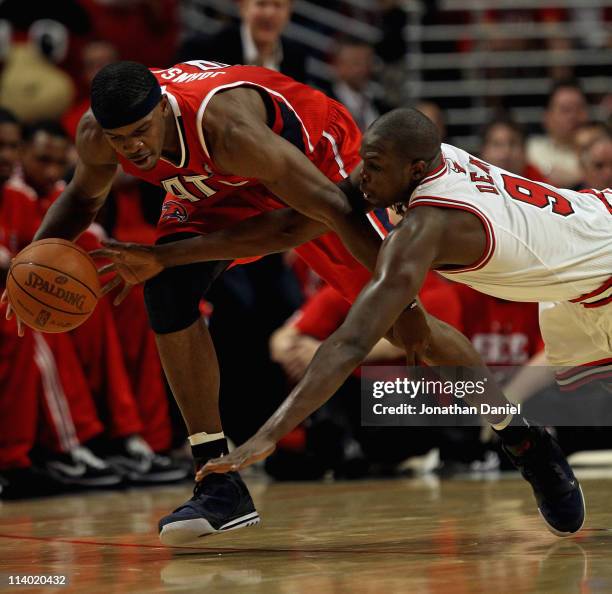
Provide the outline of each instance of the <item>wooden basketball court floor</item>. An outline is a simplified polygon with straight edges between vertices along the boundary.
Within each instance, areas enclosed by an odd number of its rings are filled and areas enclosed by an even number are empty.
[[[9,593],[44,592],[74,592],[86,594],[189,593],[242,594],[341,594],[424,593],[428,594],[503,593],[612,593],[612,476],[583,477],[579,473],[587,501],[587,523],[579,535],[561,540],[548,532],[539,518],[528,486],[516,476],[494,480],[440,480],[436,478],[357,482],[268,484],[250,480],[250,487],[263,521],[260,526],[205,538],[200,549],[168,549],[161,546],[156,535],[157,519],[189,496],[189,486],[157,488],[67,496],[24,502],[0,503],[0,591]],[[69,586],[8,586],[8,575],[67,575]]]

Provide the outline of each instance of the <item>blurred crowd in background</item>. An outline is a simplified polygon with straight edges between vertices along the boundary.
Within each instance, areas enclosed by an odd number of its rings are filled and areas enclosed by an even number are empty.
[[[79,120],[89,107],[89,85],[100,67],[122,58],[161,68],[192,58],[270,67],[321,89],[346,105],[363,131],[383,112],[398,106],[414,106],[436,122],[442,138],[512,172],[561,187],[601,189],[612,186],[612,76],[612,2],[529,2],[346,0],[64,0],[42,3],[29,0],[5,0],[0,6],[0,282],[3,286],[11,257],[30,242],[46,210],[69,180],[76,156],[74,140]],[[165,383],[140,288],[118,307],[111,306],[112,295],[101,299],[92,319],[72,333],[52,335],[29,331],[18,340],[15,323],[0,316],[0,497],[18,497],[80,488],[176,482],[190,477],[183,422]],[[289,252],[226,271],[201,306],[216,345],[221,368],[221,407],[226,435],[239,444],[251,435],[269,416],[303,374],[319,344],[341,324],[350,306]],[[496,471],[500,463],[490,436],[478,429],[432,430],[362,428],[360,422],[358,371],[323,409],[283,440],[265,468],[276,479],[356,478],[368,475],[391,475],[415,469]],[[538,304],[509,302],[489,297],[430,273],[420,296],[427,310],[466,333],[489,366],[546,366],[538,324]],[[164,192],[160,188],[119,173],[99,218],[78,241],[86,250],[94,249],[104,237],[152,244]],[[553,375],[545,372],[540,386],[527,385],[516,377],[501,378],[510,398],[522,402],[553,382]],[[367,364],[402,364],[402,352],[383,340],[369,355]],[[593,446],[593,439],[575,433],[563,444],[571,451]],[[601,431],[595,447],[612,446],[612,433]]]

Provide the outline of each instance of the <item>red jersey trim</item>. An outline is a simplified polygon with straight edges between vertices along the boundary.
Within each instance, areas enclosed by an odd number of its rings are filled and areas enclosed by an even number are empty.
[[[207,157],[211,158],[207,148],[203,132],[202,122],[205,110],[212,97],[217,93],[222,90],[236,87],[245,86],[257,87],[263,89],[270,94],[283,100],[286,105],[291,109],[300,123],[304,132],[308,144],[308,148],[311,153],[315,150],[311,142],[309,134],[301,118],[288,100],[280,93],[262,85],[249,81],[238,81],[214,88],[204,98],[197,112],[196,119],[196,126],[200,143]]]
[[[585,303],[581,303],[582,306],[586,308],[596,308],[601,307],[610,303],[612,303],[612,293],[610,296],[594,302]]]
[[[612,358],[607,358],[598,360],[587,363],[582,364],[578,366],[572,367],[562,372],[558,372],[555,374],[557,379],[566,379],[570,377],[574,376],[578,373],[588,371],[588,369],[584,369],[599,366],[612,365]]]
[[[448,167],[444,153],[441,153],[442,159],[442,163],[433,171],[426,177],[421,181],[419,185],[422,185],[429,182],[442,177],[448,172]]]
[[[473,264],[466,267],[449,270],[439,270],[437,271],[446,274],[453,274],[471,272],[483,268],[491,259],[495,250],[496,242],[493,226],[487,216],[474,206],[458,201],[446,198],[430,196],[420,196],[409,202],[409,208],[413,208],[422,205],[458,209],[473,213],[481,219],[486,235],[486,246],[483,255]]]
[[[573,299],[569,300],[572,303],[581,303],[586,308],[591,308],[600,307],[612,301],[612,295],[607,296],[593,302],[584,303],[588,299],[599,296],[612,287],[612,276],[606,281],[601,286],[590,292]]]
[[[572,383],[565,384],[563,385],[559,384],[559,390],[563,392],[567,392],[575,390],[583,386],[596,381],[605,379],[612,378],[612,371],[604,372],[598,372],[587,376],[582,379]]]
[[[383,224],[373,212],[370,212],[366,215],[372,225],[379,235],[383,241],[387,237],[388,233],[389,233]]]
[[[607,358],[573,367],[566,371],[555,374],[557,383],[561,391],[571,391],[591,382],[612,377],[612,358]]]
[[[330,144],[331,145],[335,160],[338,166],[340,175],[345,179],[349,176],[345,169],[343,161],[339,152],[338,147],[336,141],[330,133],[326,131],[322,131],[322,136],[327,139]]]
[[[166,86],[161,86],[162,92],[167,97],[174,116],[179,138],[181,153],[181,158],[178,165],[171,162],[166,159],[161,158],[177,169],[188,167],[188,154],[187,145],[185,141],[185,134],[182,121],[182,114],[177,100],[175,96],[166,90]]]

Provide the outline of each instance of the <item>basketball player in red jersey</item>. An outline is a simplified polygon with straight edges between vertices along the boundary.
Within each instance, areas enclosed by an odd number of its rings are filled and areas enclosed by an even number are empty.
[[[352,208],[342,190],[333,183],[341,181],[359,162],[360,133],[346,110],[323,94],[275,72],[260,68],[195,61],[164,70],[151,70],[133,62],[121,62],[102,68],[91,85],[92,110],[80,121],[76,141],[79,158],[73,179],[48,211],[34,239],[58,237],[74,240],[88,227],[105,200],[119,165],[130,174],[162,186],[168,191],[159,222],[160,243],[221,229],[243,218],[288,205],[337,232],[348,247],[370,270],[374,267],[380,239],[364,213]],[[149,281],[144,289],[147,309],[167,378],[187,424],[196,466],[227,452],[218,406],[219,373],[214,348],[197,306],[202,296],[231,260],[170,268]],[[198,483],[191,500],[160,521],[160,537],[165,544],[183,544],[212,533],[257,523],[259,518],[249,494],[238,473],[216,475]],[[369,278],[368,270],[354,260],[335,234],[329,233],[299,248],[300,255],[331,285],[352,301]],[[417,309],[406,312],[405,317],[419,319]]]

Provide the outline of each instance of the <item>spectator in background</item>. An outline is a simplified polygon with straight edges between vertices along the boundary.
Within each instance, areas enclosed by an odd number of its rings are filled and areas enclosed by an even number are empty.
[[[550,93],[543,123],[546,135],[531,138],[528,143],[527,150],[529,161],[535,165],[554,186],[565,188],[575,188],[580,180],[580,173],[578,159],[574,149],[573,142],[575,132],[579,126],[588,120],[588,106],[586,97],[578,84],[572,81],[558,82]]]
[[[179,31],[178,20],[179,0],[79,0],[89,15],[93,25],[93,33],[97,38],[109,41],[117,50],[121,59],[137,61],[152,67],[165,67],[170,65],[176,52]]]
[[[447,136],[446,119],[444,113],[438,104],[432,101],[422,100],[415,105],[414,107],[432,121],[436,126],[440,135],[442,142],[446,142]]]
[[[26,128],[24,134],[24,144],[22,154],[22,170],[25,183],[32,189],[40,202],[41,212],[46,211],[56,196],[54,195],[63,189],[63,179],[68,171],[69,162],[68,157],[71,143],[65,131],[60,124],[51,121],[36,124]]]
[[[19,153],[21,146],[21,127],[18,121],[10,111],[0,108],[0,280],[3,285],[11,257],[30,242],[31,238],[36,230],[36,221],[27,216],[22,219],[22,225],[12,224],[4,208],[8,202],[12,200],[11,191],[5,186],[12,175],[19,158]]]
[[[282,36],[284,30],[290,20],[292,4],[291,0],[240,0],[241,25],[229,25],[210,39],[200,35],[187,39],[179,51],[179,60],[184,61],[197,59],[212,60],[230,64],[242,64],[262,66],[285,74],[301,82],[306,82],[306,73],[305,68],[306,54],[300,46]]]
[[[185,478],[186,470],[174,464],[169,458],[153,453],[168,450],[171,445],[171,428],[166,394],[159,361],[141,300],[139,317],[133,310],[136,306],[133,300],[128,303],[132,310],[121,318],[123,335],[119,334],[108,297],[100,299],[93,315],[82,325],[68,335],[73,342],[90,391],[106,430],[106,436],[88,444],[98,456],[108,460],[132,481],[145,483],[168,482]],[[22,154],[22,176],[12,180],[11,186],[34,199],[38,210],[37,223],[63,190],[71,144],[66,133],[60,125],[54,122],[42,122],[26,129]],[[77,241],[87,251],[100,247],[99,238],[104,235],[100,226],[95,223]],[[134,368],[126,369],[125,350],[131,347],[147,357],[145,368],[141,357],[134,356]]]
[[[541,171],[527,161],[526,150],[526,137],[523,128],[514,121],[506,119],[496,119],[486,125],[481,135],[481,142],[480,155],[483,160],[511,172],[536,181],[547,182]]]
[[[92,399],[69,336],[65,334],[41,334],[26,328],[23,337],[18,337],[15,319],[5,320],[6,306],[0,303],[0,498],[15,498],[47,494],[70,487],[114,486],[122,482],[122,477],[80,444],[102,432],[102,426],[96,416]],[[31,241],[39,221],[37,205],[33,199],[7,183],[18,161],[21,138],[21,126],[10,112],[0,109],[0,289],[3,288],[10,258]],[[36,470],[32,464],[34,447],[39,447]]]
[[[598,121],[590,121],[580,125],[575,131],[573,142],[576,153],[579,155],[598,138],[609,138],[612,133],[609,127],[605,123]]]
[[[597,138],[580,153],[580,162],[582,170],[582,178],[581,187],[587,189],[594,189],[603,190],[607,188],[612,188],[612,140],[609,134],[608,136]]]
[[[366,42],[353,38],[346,37],[339,40],[336,45],[332,63],[334,78],[330,90],[330,95],[346,106],[361,130],[363,131],[378,117],[390,108],[376,96],[376,89],[373,81],[374,59],[374,48]]]
[[[91,81],[101,68],[119,59],[118,53],[116,49],[110,42],[102,40],[94,40],[85,45],[82,51],[82,67],[81,76],[80,93],[77,99],[62,117],[62,123],[65,129],[73,140],[76,138],[76,132],[80,119],[89,108],[90,104],[89,98]]]

